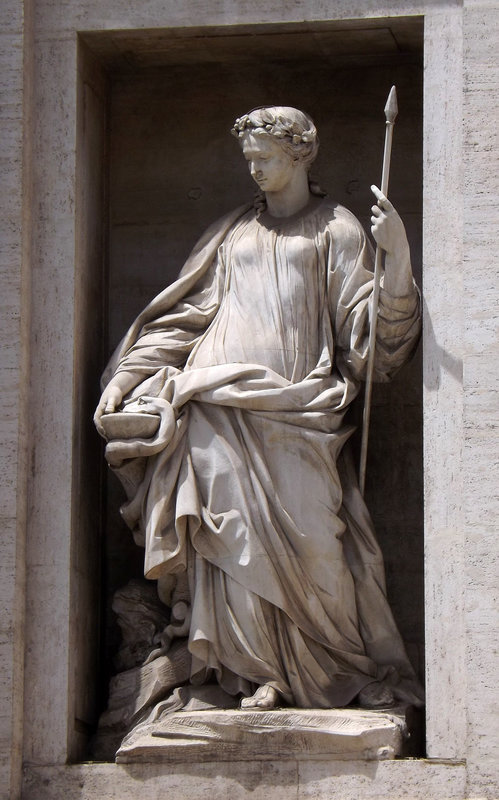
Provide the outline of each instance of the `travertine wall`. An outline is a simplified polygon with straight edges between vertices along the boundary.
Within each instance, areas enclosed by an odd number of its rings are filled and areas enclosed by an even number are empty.
[[[0,793],[1,797],[18,796],[20,789],[20,772],[22,760],[22,709],[24,648],[23,631],[25,534],[26,526],[26,453],[24,433],[27,386],[26,361],[28,318],[21,319],[21,308],[29,312],[23,266],[23,252],[28,246],[29,210],[29,195],[23,194],[23,111],[25,84],[23,65],[25,56],[25,33],[22,4],[16,0],[6,0],[0,7],[0,136],[1,140],[0,161],[1,189],[0,198],[0,360],[1,413],[0,418],[0,606],[1,611],[0,632]]]
[[[464,69],[463,116],[463,168],[464,190],[461,198],[463,219],[463,276],[462,289],[464,316],[463,345],[463,416],[464,528],[466,673],[467,749],[469,784],[477,794],[499,796],[498,773],[499,734],[498,661],[491,631],[498,630],[499,565],[498,556],[499,487],[497,471],[499,412],[499,310],[498,299],[499,277],[498,262],[499,230],[499,7],[497,3],[471,2],[464,3],[463,24]]]
[[[90,0],[4,0],[0,10],[2,58],[0,119],[3,131],[0,264],[3,302],[0,308],[2,402],[2,558],[1,719],[0,796],[19,798],[21,737],[25,769],[24,798],[121,798],[228,794],[232,798],[400,798],[498,798],[497,635],[497,538],[497,364],[498,98],[499,3],[489,0],[440,1],[298,0],[292,6],[279,0],[267,2],[130,2]],[[424,349],[427,726],[428,761],[349,765],[235,764],[127,770],[111,765],[63,766],[81,753],[92,701],[84,696],[92,660],[80,650],[81,642],[96,635],[95,609],[86,536],[93,523],[78,482],[86,457],[80,438],[82,375],[93,368],[83,352],[96,346],[83,323],[90,313],[101,319],[85,275],[99,282],[103,272],[101,230],[95,220],[104,207],[106,187],[77,170],[82,146],[89,146],[88,161],[95,169],[105,148],[99,123],[106,115],[100,92],[107,81],[98,63],[79,76],[80,85],[92,87],[83,106],[78,91],[77,31],[203,26],[308,24],[302,21],[379,17],[425,14],[423,283],[426,300]],[[30,456],[28,495],[25,487],[27,442]],[[24,693],[21,649],[25,655]],[[25,638],[22,622],[26,600]]]
[[[426,641],[434,644],[426,648],[427,688],[427,749],[433,756],[460,758],[466,751],[466,664],[464,622],[463,506],[464,478],[462,462],[463,414],[462,409],[463,306],[461,289],[463,262],[462,215],[463,178],[462,173],[462,12],[442,10],[425,18],[424,145],[425,150],[423,255],[424,327],[423,386],[424,390],[425,544]]]

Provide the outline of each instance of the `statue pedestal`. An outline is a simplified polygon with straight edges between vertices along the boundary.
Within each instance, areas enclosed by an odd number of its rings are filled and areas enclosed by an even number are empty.
[[[139,725],[124,740],[116,755],[116,763],[156,762],[184,762],[276,760],[288,759],[303,760],[387,760],[405,754],[409,731],[408,716],[412,709],[406,705],[383,711],[370,711],[353,708],[328,710],[288,709],[265,711],[215,710],[178,711],[154,722]]]

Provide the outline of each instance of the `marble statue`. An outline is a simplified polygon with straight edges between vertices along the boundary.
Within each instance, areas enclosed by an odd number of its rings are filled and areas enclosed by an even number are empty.
[[[365,375],[373,277],[373,250],[358,220],[308,179],[319,146],[316,128],[308,115],[291,107],[263,107],[236,119],[233,131],[259,190],[255,204],[239,207],[209,228],[192,251],[178,278],[148,305],[131,327],[109,364],[94,422],[108,442],[105,455],[128,492],[122,515],[145,550],[144,576],[157,582],[159,598],[179,613],[158,637],[149,661],[166,655],[176,637],[184,637],[190,658],[186,684],[216,683],[244,709],[271,709],[277,706],[325,709],[343,707],[354,702],[366,708],[386,707],[398,701],[420,705],[423,696],[386,600],[382,558],[366,506],[360,494],[348,444],[353,428],[345,417]],[[386,253],[378,313],[375,378],[385,382],[412,355],[420,333],[419,295],[413,280],[407,236],[399,214],[380,190],[373,186],[372,235]]]

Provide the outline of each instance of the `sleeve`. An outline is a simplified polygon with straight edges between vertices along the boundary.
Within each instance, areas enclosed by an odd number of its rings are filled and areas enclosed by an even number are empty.
[[[335,364],[344,377],[364,380],[367,368],[369,329],[372,312],[373,276],[373,250],[359,222],[348,212],[339,215],[330,226],[328,255],[329,295],[330,312],[333,323],[335,346]],[[391,297],[381,285],[379,301],[374,370],[374,379],[379,382],[388,381],[411,356],[417,344],[420,333],[420,302],[418,289],[413,282],[413,291],[405,297]]]

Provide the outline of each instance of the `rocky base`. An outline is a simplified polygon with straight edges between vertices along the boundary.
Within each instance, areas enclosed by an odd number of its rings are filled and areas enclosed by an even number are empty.
[[[368,711],[354,708],[329,710],[275,709],[267,711],[215,710],[192,710],[184,709],[138,725],[123,741],[116,755],[116,763],[158,762],[274,760],[291,759],[384,760],[403,755],[408,735],[408,707],[399,707],[385,711]]]

